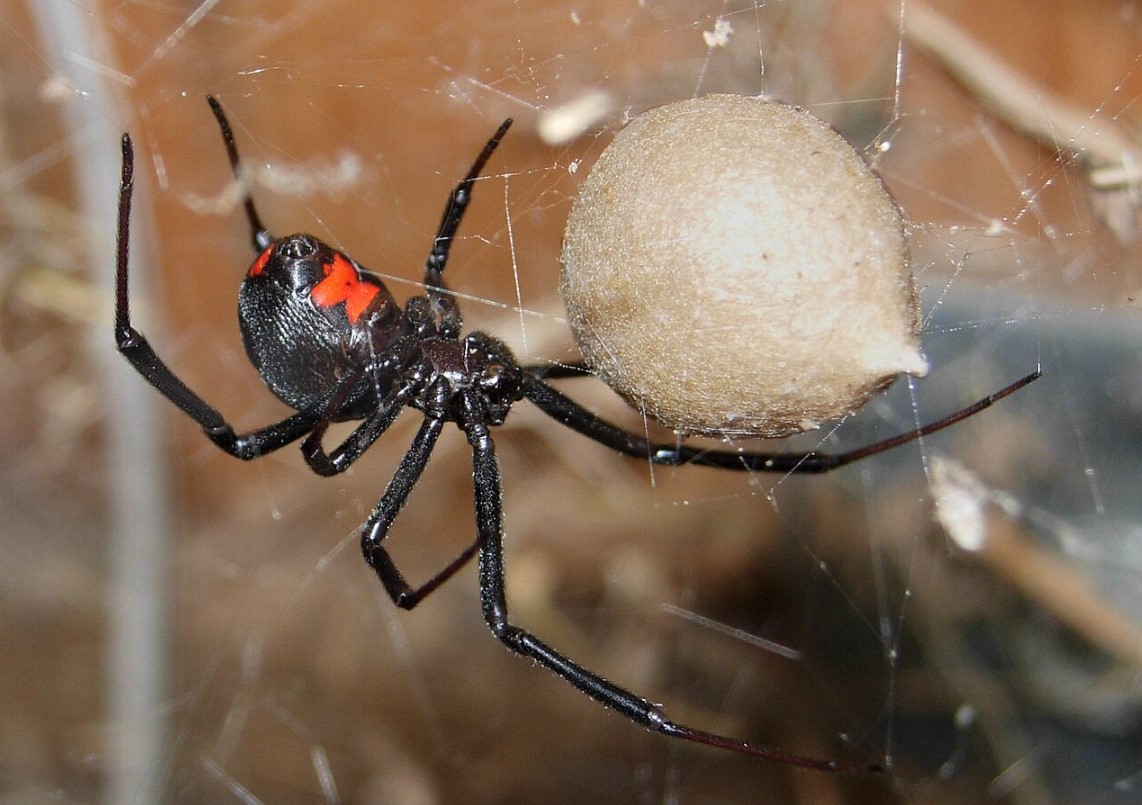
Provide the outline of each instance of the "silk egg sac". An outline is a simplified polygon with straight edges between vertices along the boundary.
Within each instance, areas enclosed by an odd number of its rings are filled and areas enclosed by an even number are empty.
[[[919,348],[919,307],[900,210],[866,160],[832,128],[805,110],[777,102],[732,95],[711,95],[658,107],[634,118],[599,156],[571,210],[564,238],[561,288],[573,331],[587,365],[633,406],[681,434],[773,438],[804,431],[854,411],[901,374],[925,375],[928,366]]]

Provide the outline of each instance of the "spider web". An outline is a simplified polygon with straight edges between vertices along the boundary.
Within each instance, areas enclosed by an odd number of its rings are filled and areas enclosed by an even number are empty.
[[[1141,243],[1137,180],[1107,184],[1091,170],[1089,136],[1137,126],[1142,85],[1142,4],[1061,4],[932,4],[991,54],[1044,89],[1039,104],[1069,103],[1081,124],[1033,132],[1011,123],[959,65],[947,30],[928,43],[911,27],[926,9],[911,2],[447,2],[396,8],[321,0],[170,3],[125,0],[77,9],[97,49],[59,49],[66,35],[3,3],[6,212],[3,341],[6,534],[0,544],[5,660],[0,709],[0,792],[14,801],[99,800],[247,802],[912,801],[1112,802],[1135,799],[1139,773],[1139,512],[1135,442],[1142,386],[1135,304]],[[483,628],[473,572],[462,573],[412,613],[397,613],[358,556],[356,532],[413,435],[418,417],[410,412],[345,477],[316,479],[291,448],[251,465],[228,460],[130,373],[112,380],[107,289],[119,131],[129,127],[140,151],[134,234],[136,314],[161,356],[242,429],[283,415],[245,360],[234,320],[234,292],[250,253],[225,158],[202,96],[216,94],[231,116],[263,219],[277,235],[307,229],[382,274],[399,299],[419,292],[420,268],[447,192],[503,116],[518,120],[479,186],[447,271],[469,326],[504,337],[526,362],[575,358],[557,295],[560,233],[577,185],[623,120],[657,104],[710,92],[762,94],[802,105],[832,123],[874,163],[908,216],[931,376],[895,386],[847,421],[782,445],[791,451],[853,447],[942,416],[1041,366],[1045,379],[954,429],[820,478],[650,467],[612,454],[520,404],[495,435],[504,478],[509,592],[515,620],[591,668],[662,704],[676,721],[808,754],[890,764],[883,780],[812,774],[650,735],[505,651]],[[448,432],[391,536],[395,558],[411,579],[427,578],[472,539],[470,460],[463,438]],[[593,409],[635,430],[664,435],[597,382],[574,379],[562,387]],[[151,683],[125,721],[123,669],[140,666]],[[124,611],[150,613],[149,642],[124,650]],[[145,561],[122,544],[126,526],[143,518]],[[154,408],[127,416],[122,393]]]

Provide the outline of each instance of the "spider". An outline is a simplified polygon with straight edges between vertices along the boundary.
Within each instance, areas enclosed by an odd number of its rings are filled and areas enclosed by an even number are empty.
[[[841,453],[751,453],[654,442],[598,418],[548,383],[549,379],[589,374],[585,366],[522,366],[501,341],[480,331],[462,335],[462,316],[456,299],[443,282],[443,271],[477,179],[512,123],[509,118],[499,126],[449,197],[425,265],[425,292],[408,300],[403,311],[381,280],[354,260],[307,233],[274,238],[260,220],[248,188],[243,201],[256,256],[239,289],[239,324],[248,356],[271,391],[295,411],[279,422],[240,434],[221,415],[181,381],[131,324],[128,286],[129,224],[134,172],[134,150],[129,133],[122,137],[122,172],[119,192],[115,339],[119,351],[147,381],[198,424],[213,444],[244,461],[259,458],[298,440],[306,463],[317,475],[330,476],[346,471],[408,406],[420,410],[424,419],[395,473],[360,530],[363,556],[396,606],[411,610],[476,556],[482,614],[493,635],[514,652],[544,666],[594,700],[650,730],[684,740],[823,771],[876,772],[881,766],[813,758],[671,722],[660,706],[601,677],[510,621],[505,586],[500,473],[490,428],[503,424],[513,405],[525,398],[559,423],[619,453],[662,465],[696,464],[740,471],[822,473],[930,434],[978,412],[1038,378],[1037,371],[948,417],[865,447]],[[472,451],[477,535],[471,545],[420,586],[410,586],[391,558],[383,541],[427,463],[445,423],[452,422],[464,433]],[[235,178],[241,179],[241,164],[231,127],[218,100],[208,96]],[[361,421],[342,443],[328,450],[323,441],[331,422]]]

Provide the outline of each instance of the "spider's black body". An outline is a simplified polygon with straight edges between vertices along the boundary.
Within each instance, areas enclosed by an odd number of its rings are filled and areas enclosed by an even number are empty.
[[[410,334],[396,301],[378,281],[357,272],[357,267],[323,243],[302,233],[277,240],[265,248],[248,272],[239,292],[239,323],[248,356],[268,386],[285,403],[298,411],[314,405],[344,378],[357,374],[359,381],[332,415],[335,420],[358,419],[377,406],[379,394],[395,385],[401,367],[377,365],[362,373],[360,368],[369,365],[368,355],[389,351],[389,347]]]
[[[601,420],[548,384],[548,378],[586,373],[581,367],[522,367],[501,341],[479,331],[463,336],[460,309],[441,279],[451,246],[480,173],[510,126],[510,119],[501,125],[451,194],[425,266],[425,294],[412,297],[402,310],[380,280],[347,256],[305,233],[274,239],[262,225],[249,194],[243,200],[257,257],[248,271],[239,293],[239,319],[247,354],[272,392],[296,411],[279,422],[241,435],[172,372],[130,322],[128,282],[129,220],[135,156],[129,135],[123,136],[123,170],[120,189],[115,336],[119,350],[147,380],[202,427],[206,435],[223,450],[242,459],[255,459],[304,437],[302,453],[313,472],[332,476],[350,467],[406,407],[418,409],[425,419],[389,484],[361,529],[362,552],[394,603],[409,610],[477,555],[483,615],[494,635],[512,650],[540,663],[593,698],[646,728],[691,741],[821,770],[872,771],[879,766],[817,760],[683,726],[668,720],[661,708],[582,667],[509,621],[505,587],[500,473],[489,428],[503,423],[513,405],[525,397],[555,420],[612,449],[657,464],[679,465],[689,463],[746,471],[823,472],[929,434],[976,413],[1038,377],[1036,372],[960,411],[931,424],[863,448],[839,454],[749,453],[656,443]],[[427,582],[411,588],[394,564],[382,542],[425,467],[442,428],[449,421],[463,430],[472,450],[477,533],[471,545]],[[209,97],[235,176],[241,168],[232,132],[219,103]],[[360,419],[360,423],[342,443],[327,452],[322,441],[331,422]]]
[[[332,421],[360,419],[379,408],[399,388],[405,402],[431,415],[460,423],[466,394],[484,411],[490,424],[501,424],[511,405],[522,396],[522,371],[505,345],[479,332],[460,340],[432,319],[425,297],[416,297],[403,312],[382,282],[350,258],[309,235],[296,234],[271,242],[255,260],[239,291],[239,321],[247,354],[269,388],[284,402],[299,411],[318,403],[330,389],[346,382],[344,397],[329,415]]]

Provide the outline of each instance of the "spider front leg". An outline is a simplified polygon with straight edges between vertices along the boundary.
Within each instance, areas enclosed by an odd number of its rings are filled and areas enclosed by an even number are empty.
[[[122,169],[119,196],[116,289],[116,311],[114,329],[117,348],[139,373],[166,397],[201,426],[204,432],[219,448],[232,455],[245,460],[257,458],[295,441],[313,428],[321,418],[326,402],[338,393],[340,389],[333,389],[325,400],[263,428],[239,435],[220,413],[187,387],[157,355],[144,336],[132,327],[129,300],[129,222],[133,192],[134,152],[130,135],[124,134],[122,140]]]
[[[524,365],[523,370],[542,380],[562,379],[594,376],[594,372],[581,360],[569,363],[555,362],[539,365]]]
[[[547,668],[591,698],[645,728],[694,743],[738,752],[801,767],[822,771],[852,773],[877,773],[884,770],[879,764],[846,763],[809,757],[716,734],[672,722],[660,706],[617,685],[577,663],[545,643],[526,630],[511,623],[508,613],[503,548],[501,479],[493,441],[486,424],[470,413],[462,424],[473,451],[473,471],[478,537],[474,547],[478,549],[479,580],[483,617],[494,635],[511,650]]]
[[[459,336],[462,326],[462,318],[454,297],[444,283],[442,275],[447,263],[450,249],[471,199],[474,183],[512,124],[512,118],[507,118],[499,127],[479,154],[466,175],[454,188],[446,205],[425,266],[425,282],[430,308],[435,318],[438,332],[444,337],[455,338]]]
[[[705,449],[676,444],[654,443],[645,437],[616,426],[598,417],[552,387],[534,374],[526,375],[525,395],[542,410],[557,421],[591,439],[621,453],[657,464],[672,466],[687,464],[742,471],[794,473],[823,473],[919,439],[973,416],[1038,379],[1042,372],[1035,371],[964,408],[933,422],[863,447],[839,453],[776,453]],[[551,376],[572,376],[568,373]]]

